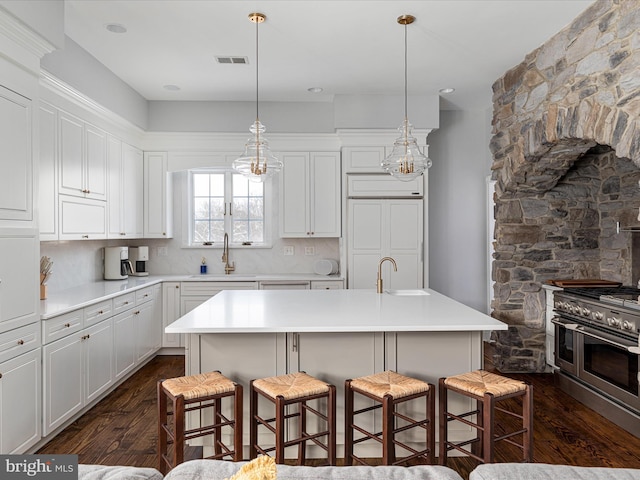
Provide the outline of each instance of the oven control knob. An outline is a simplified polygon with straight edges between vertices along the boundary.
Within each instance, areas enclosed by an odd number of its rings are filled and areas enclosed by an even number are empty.
[[[604,314],[602,312],[598,311],[596,312],[594,312],[594,318],[597,320],[602,320],[604,318]]]
[[[582,315],[585,317],[589,317],[591,313],[591,312],[588,308],[584,307],[583,307],[581,311]]]
[[[626,330],[634,330],[634,325],[633,323],[628,321],[624,321],[622,324],[622,328]]]
[[[607,323],[611,326],[620,326],[621,324],[621,320],[618,318],[612,317],[608,317],[607,319]]]

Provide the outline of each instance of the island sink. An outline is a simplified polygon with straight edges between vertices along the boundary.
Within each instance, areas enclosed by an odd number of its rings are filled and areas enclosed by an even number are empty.
[[[417,289],[415,290],[410,289],[408,290],[386,290],[383,292],[390,295],[399,296],[426,296],[430,295],[428,291],[422,290]]]

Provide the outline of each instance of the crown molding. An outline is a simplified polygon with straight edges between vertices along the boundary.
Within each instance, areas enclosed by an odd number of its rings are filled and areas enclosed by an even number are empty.
[[[40,60],[43,56],[56,50],[55,46],[36,33],[2,8],[0,8],[0,38],[4,38],[3,45],[4,48],[0,49],[6,58],[37,75],[39,74]]]

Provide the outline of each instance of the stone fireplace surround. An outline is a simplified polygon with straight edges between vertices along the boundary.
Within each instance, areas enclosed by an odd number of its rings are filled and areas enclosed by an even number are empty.
[[[493,156],[493,178],[496,182],[494,248],[492,271],[493,288],[492,315],[510,325],[509,331],[492,333],[496,343],[495,365],[503,372],[540,372],[545,370],[545,293],[541,286],[550,279],[569,278],[599,278],[635,284],[639,272],[632,262],[632,238],[640,235],[617,231],[617,227],[640,226],[640,54],[640,2],[636,0],[598,0],[563,30],[527,56],[523,62],[510,70],[493,84],[493,136],[490,146]]]

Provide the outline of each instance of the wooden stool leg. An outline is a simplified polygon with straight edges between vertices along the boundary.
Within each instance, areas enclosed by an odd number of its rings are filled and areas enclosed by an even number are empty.
[[[174,467],[184,462],[184,443],[185,441],[184,436],[185,424],[184,397],[180,395],[174,399],[173,405],[174,429],[174,456],[173,467]]]
[[[431,465],[435,464],[435,387],[431,384],[426,397],[427,407],[426,411],[428,423],[427,426],[427,439],[426,446],[429,450],[428,459],[429,464]]]
[[[494,459],[494,406],[495,408],[494,396],[490,393],[486,393],[484,396],[482,419],[484,431],[483,432],[483,458],[485,463],[493,463]]]
[[[334,385],[330,385],[329,390],[328,403],[327,407],[328,425],[329,434],[327,439],[328,445],[328,462],[330,466],[336,466],[336,441],[337,443],[336,434],[336,388]]]
[[[275,435],[276,437],[275,441],[276,451],[276,464],[284,464],[285,460],[285,399],[281,396],[276,396],[276,431]]]
[[[476,402],[476,408],[478,412],[476,416],[476,424],[479,428],[476,429],[476,440],[471,446],[471,453],[472,453],[479,457],[484,458],[484,432],[483,428],[484,424],[484,399],[477,399]]]
[[[166,464],[164,460],[164,456],[167,452],[167,434],[164,426],[167,421],[167,398],[162,387],[162,379],[157,384],[158,412],[158,470],[165,475],[167,473]]]
[[[525,462],[533,462],[533,385],[527,385],[522,401],[523,401],[523,428],[527,429],[523,437],[523,454]]]
[[[350,466],[353,464],[353,437],[354,409],[354,393],[351,387],[351,379],[345,380],[345,429],[344,433],[345,437],[345,445],[344,466]]]
[[[382,402],[383,419],[382,430],[383,454],[383,465],[392,465],[395,461],[394,433],[393,434],[394,426],[394,417],[393,413],[394,409],[393,397],[389,395],[385,395]]]
[[[234,422],[233,426],[234,432],[233,431],[234,439],[234,455],[233,460],[237,462],[243,460],[243,388],[241,384],[236,384],[233,398],[234,404]]]
[[[213,423],[217,424],[221,423],[221,414],[222,412],[221,399],[213,399],[212,402],[211,407],[213,411]],[[214,429],[214,452],[217,456],[223,452],[221,446],[222,440],[221,429],[222,428],[218,427]]]
[[[447,465],[447,443],[448,421],[447,414],[448,410],[447,405],[447,390],[444,382],[444,378],[440,378],[439,381],[439,465]]]
[[[304,401],[298,403],[299,413],[299,434],[298,438],[302,438],[307,435],[307,430],[306,425],[307,421],[306,410],[306,402]],[[298,445],[298,465],[304,465],[306,457],[306,441],[301,441]]]
[[[258,394],[256,390],[253,386],[253,379],[250,383],[250,436],[249,455],[249,459],[255,459],[257,456],[257,448],[256,448],[258,440],[258,423],[257,419],[258,409]]]

